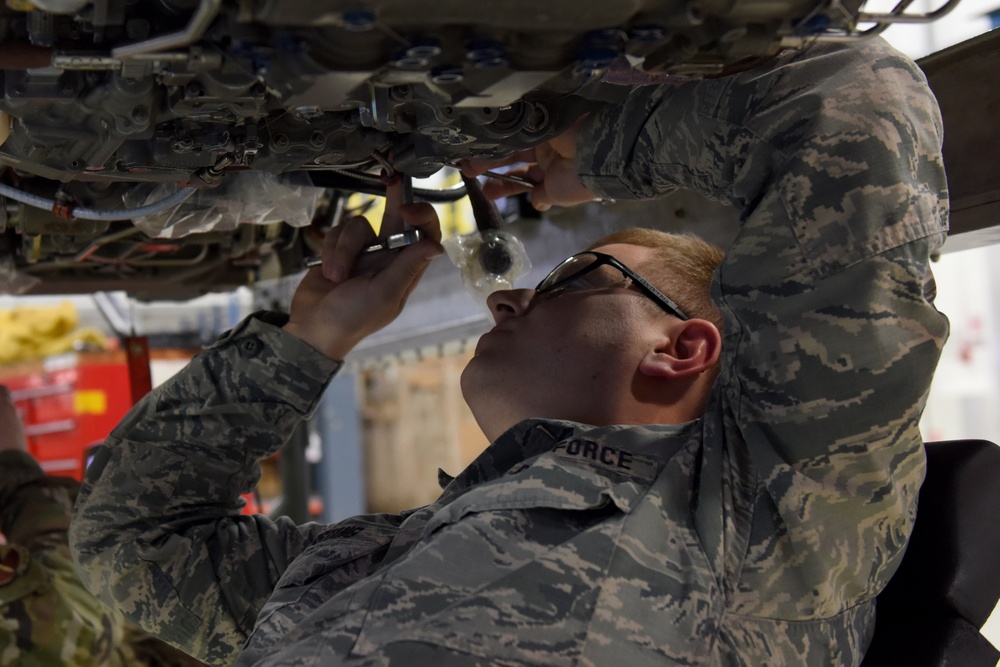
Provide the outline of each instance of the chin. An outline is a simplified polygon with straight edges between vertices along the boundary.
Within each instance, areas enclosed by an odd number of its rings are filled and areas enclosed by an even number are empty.
[[[462,372],[460,380],[460,387],[465,401],[479,422],[481,416],[497,410],[499,406],[506,403],[504,399],[510,396],[509,383],[504,381],[508,374],[498,372],[499,367],[495,364],[489,362],[487,354],[487,360],[477,356],[470,360]]]
[[[481,389],[482,383],[476,380],[477,373],[475,367],[477,364],[477,357],[473,357],[466,365],[460,376],[460,388],[465,402],[472,408],[474,404],[475,398],[479,392],[476,390]]]

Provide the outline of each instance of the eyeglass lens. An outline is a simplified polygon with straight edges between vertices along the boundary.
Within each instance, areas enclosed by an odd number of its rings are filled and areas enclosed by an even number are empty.
[[[621,273],[608,265],[587,269],[600,259],[593,254],[581,254],[569,258],[553,270],[537,287],[537,291],[544,291],[552,288],[563,282],[570,283],[575,283],[574,277],[578,276],[580,281],[591,287],[599,287],[608,286],[620,281],[622,277]]]

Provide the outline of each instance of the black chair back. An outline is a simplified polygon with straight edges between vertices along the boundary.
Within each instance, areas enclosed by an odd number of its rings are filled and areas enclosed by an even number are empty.
[[[900,568],[877,599],[875,632],[861,667],[996,667],[1000,661],[1000,652],[979,632],[1000,600],[1000,446],[981,440],[965,440],[927,443],[927,477],[920,492],[916,524]]]

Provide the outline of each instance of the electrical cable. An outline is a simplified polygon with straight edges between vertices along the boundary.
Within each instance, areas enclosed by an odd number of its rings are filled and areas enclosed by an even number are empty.
[[[155,214],[174,207],[182,203],[195,193],[196,188],[186,187],[178,190],[166,197],[154,203],[133,209],[97,209],[82,207],[68,209],[72,218],[88,220],[111,221],[124,221]],[[0,184],[0,196],[6,197],[36,208],[51,211],[61,205],[52,199],[28,193],[5,184]]]

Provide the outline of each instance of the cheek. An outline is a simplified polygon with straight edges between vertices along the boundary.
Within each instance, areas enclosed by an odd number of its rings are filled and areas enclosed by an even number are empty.
[[[634,331],[629,318],[616,313],[600,320],[594,320],[579,332],[580,342],[593,353],[615,356],[627,348],[634,339]]]
[[[564,331],[560,337],[553,339],[547,350],[549,357],[548,362],[538,361],[559,370],[563,377],[570,376],[577,382],[605,382],[613,375],[619,372],[623,359],[630,354],[630,330],[619,320],[595,321],[589,324],[579,326],[571,331]]]

